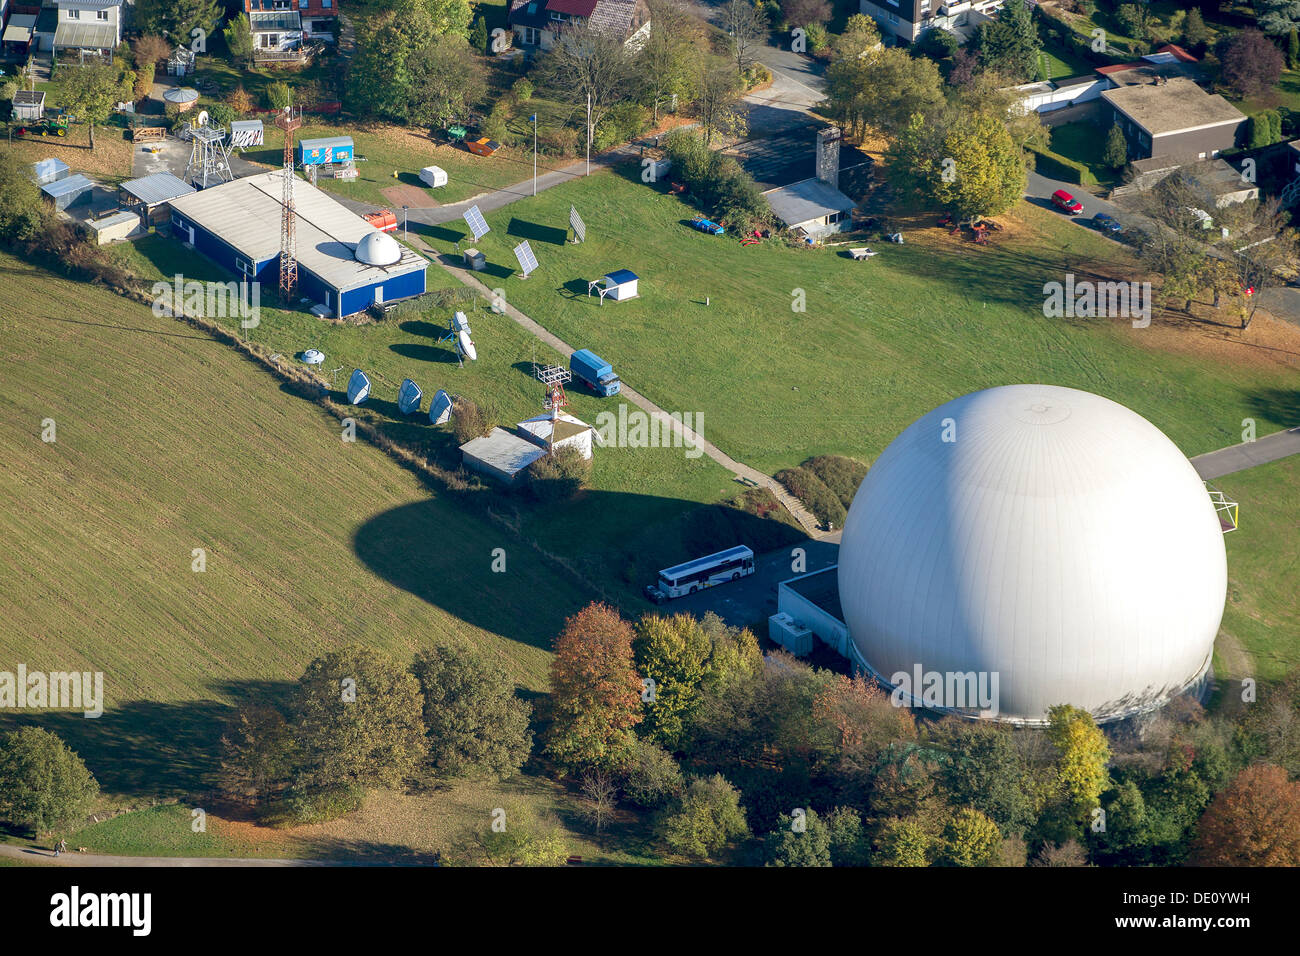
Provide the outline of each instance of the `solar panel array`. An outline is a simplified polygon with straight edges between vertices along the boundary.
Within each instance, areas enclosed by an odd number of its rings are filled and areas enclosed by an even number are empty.
[[[570,223],[578,241],[585,241],[586,229],[585,224],[575,207],[571,205],[570,216]]]
[[[468,209],[463,215],[464,219],[471,231],[475,241],[479,240],[490,231],[478,206],[475,204]]]
[[[526,276],[538,268],[538,262],[527,240],[524,240],[514,248],[514,253],[520,266],[521,272]]]

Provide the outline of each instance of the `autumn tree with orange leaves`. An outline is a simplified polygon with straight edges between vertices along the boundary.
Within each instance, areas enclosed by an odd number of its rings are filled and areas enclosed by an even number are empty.
[[[1283,768],[1270,764],[1255,764],[1242,771],[1210,804],[1201,819],[1194,844],[1192,859],[1197,865],[1216,866],[1300,866],[1300,782],[1291,782]]]
[[[565,626],[555,643],[555,657],[551,667],[552,721],[548,736],[548,753],[566,769],[619,769],[625,762],[634,739],[632,729],[643,719],[642,683],[635,670],[632,645],[633,633],[631,626],[621,618],[617,610],[605,604],[593,603],[566,620]]]

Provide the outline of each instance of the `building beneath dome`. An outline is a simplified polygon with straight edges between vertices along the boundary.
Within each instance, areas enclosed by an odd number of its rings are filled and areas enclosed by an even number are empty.
[[[1054,704],[1074,704],[1102,723],[1149,711],[1199,684],[1206,677],[1226,598],[1227,566],[1220,517],[1205,485],[1188,460],[1158,428],[1124,406],[1090,393],[1058,386],[1014,385],[980,391],[953,400],[915,421],[877,458],[857,492],[843,530],[838,568],[783,582],[769,632],[775,640],[795,648],[809,631],[913,705],[1027,725],[1042,725]]]
[[[340,318],[374,306],[425,293],[427,261],[306,181],[294,179],[299,294],[318,304],[317,313]],[[257,281],[272,289],[278,288],[282,209],[283,171],[277,170],[238,179],[175,198],[169,202],[172,234],[249,282]]]

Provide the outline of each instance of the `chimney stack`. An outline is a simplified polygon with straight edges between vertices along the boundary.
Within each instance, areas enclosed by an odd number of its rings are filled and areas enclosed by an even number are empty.
[[[824,182],[833,188],[838,189],[840,165],[840,142],[842,138],[841,130],[837,127],[828,127],[818,131],[816,149],[816,178]]]

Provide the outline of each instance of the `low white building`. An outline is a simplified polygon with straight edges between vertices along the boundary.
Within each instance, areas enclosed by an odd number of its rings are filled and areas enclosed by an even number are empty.
[[[121,11],[124,0],[57,0],[57,16],[54,32],[49,46],[42,45],[43,49],[52,49],[57,53],[83,53],[109,57],[122,40],[122,22]]]
[[[849,229],[851,225],[851,214],[857,203],[822,179],[811,178],[788,186],[769,190],[764,193],[775,215],[792,231],[802,233],[810,239],[816,239]]]
[[[544,449],[551,450],[568,447],[575,448],[585,459],[592,460],[595,428],[568,414],[560,412],[555,414],[549,413],[537,416],[518,423],[517,428],[520,436]]]

